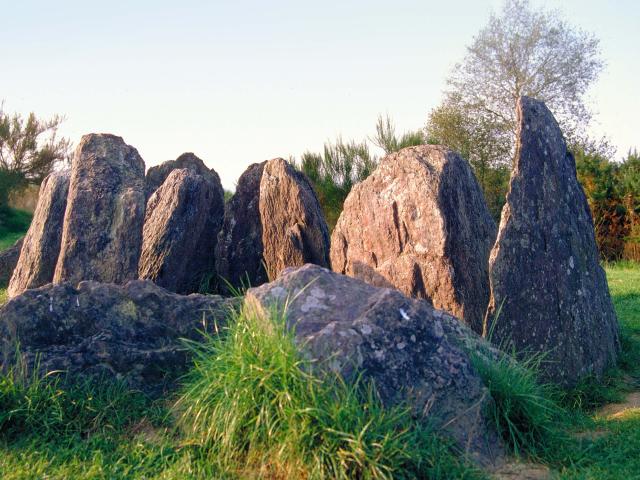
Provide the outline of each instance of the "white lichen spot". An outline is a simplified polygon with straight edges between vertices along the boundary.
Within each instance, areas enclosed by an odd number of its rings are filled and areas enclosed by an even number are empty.
[[[573,256],[570,256],[569,261],[569,265],[572,270],[574,267],[574,261]]]
[[[399,311],[401,315],[404,320],[410,320],[410,318],[406,312],[401,308],[400,307]]]
[[[411,341],[415,343],[416,341],[416,337],[413,333],[410,337]]]
[[[362,326],[360,330],[364,335],[368,335],[372,333],[372,329],[370,325],[365,324],[365,325]]]
[[[406,347],[406,343],[405,342],[401,342],[397,344],[397,348],[400,350],[404,349]]]

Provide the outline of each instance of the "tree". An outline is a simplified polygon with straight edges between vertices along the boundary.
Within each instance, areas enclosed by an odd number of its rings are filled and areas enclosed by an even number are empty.
[[[557,118],[567,138],[580,138],[592,115],[585,101],[585,93],[597,78],[604,65],[600,57],[599,40],[592,35],[568,24],[558,12],[532,8],[527,0],[507,0],[500,14],[491,16],[488,24],[476,36],[463,61],[456,65],[448,81],[447,101],[457,103],[476,122],[479,118],[509,128],[511,134],[516,132],[515,106],[519,97],[525,95],[544,101]]]
[[[376,136],[371,140],[373,144],[380,148],[387,154],[399,151],[401,149],[407,147],[421,145],[426,143],[425,133],[420,130],[405,132],[399,137],[396,136],[394,123],[389,115],[383,116],[379,115],[376,127]]]
[[[0,209],[6,208],[9,195],[12,191],[30,183],[40,183],[53,169],[57,164],[67,159],[70,146],[70,142],[66,139],[57,137],[58,128],[64,119],[59,115],[47,120],[39,119],[31,112],[25,120],[18,113],[11,115],[6,113],[0,103]]]

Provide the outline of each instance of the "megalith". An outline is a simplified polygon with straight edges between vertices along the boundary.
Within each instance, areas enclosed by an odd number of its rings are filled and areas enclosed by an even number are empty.
[[[144,162],[135,148],[125,144],[122,138],[108,134],[90,134],[83,136],[76,150],[72,163],[70,183],[64,220],[60,252],[54,276],[54,283],[65,281],[76,283],[82,280],[121,283],[137,277],[139,256],[141,247],[145,205]]]
[[[191,293],[199,291],[207,280],[206,275],[213,275],[216,241],[222,222],[224,211],[224,198],[221,184],[208,181],[205,177],[189,169],[178,169],[172,171],[161,186],[152,195],[147,203],[143,233],[143,240],[139,268],[139,278],[152,280],[159,286],[178,293]]]
[[[376,170],[364,181],[354,186],[347,198],[331,239],[331,264],[334,271],[358,278],[373,285],[397,288],[407,296],[429,300],[434,307],[452,313],[480,334],[489,296],[488,257],[496,235],[496,228],[484,200],[483,194],[468,163],[457,154],[441,146],[423,145],[403,149],[382,159]]]
[[[518,126],[515,164],[496,242],[490,257],[491,297],[484,328],[485,334],[497,345],[521,355],[543,354],[542,373],[545,380],[570,388],[587,375],[599,376],[615,362],[619,346],[618,323],[610,297],[604,271],[600,266],[592,219],[585,195],[576,177],[575,159],[568,150],[558,123],[543,102],[523,96],[517,103]]]
[[[34,288],[52,282],[60,250],[61,238],[69,185],[70,172],[66,170],[54,172],[48,175],[41,184],[37,204],[31,224],[25,237],[19,259],[8,286],[8,296],[13,297],[28,289]]]

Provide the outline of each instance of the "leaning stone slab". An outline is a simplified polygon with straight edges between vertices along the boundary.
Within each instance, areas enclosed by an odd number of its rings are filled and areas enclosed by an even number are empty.
[[[374,172],[365,180],[354,187],[346,199],[343,210],[332,235],[331,264],[334,271],[358,278],[374,285],[397,288],[406,295],[431,301],[435,307],[451,312],[480,334],[489,296],[488,261],[491,248],[495,240],[496,228],[484,200],[483,194],[468,163],[457,154],[441,146],[425,145],[406,148],[385,157]]]
[[[125,144],[122,138],[107,134],[90,134],[82,137],[74,156],[64,221],[60,253],[54,276],[54,282],[68,281],[75,284],[83,280],[120,283],[136,278],[141,245],[145,206],[144,162],[135,148]]]
[[[542,353],[546,356],[542,366],[545,380],[570,387],[587,375],[599,376],[615,362],[619,347],[618,324],[609,293],[605,274],[600,265],[591,214],[583,191],[577,180],[574,158],[568,150],[557,122],[543,103],[523,96],[517,106],[518,126],[516,159],[506,203],[502,215],[498,237],[490,257],[491,297],[485,324],[485,333],[494,343],[523,355]]]
[[[277,277],[284,268],[292,266],[302,266],[305,262],[325,266],[329,265],[329,240],[328,229],[317,198],[309,182],[303,174],[297,171],[283,159],[278,158],[250,166],[240,178],[236,192],[226,207],[224,223],[219,239],[216,262],[218,275],[235,287],[256,286]]]
[[[22,250],[8,288],[8,297],[13,297],[28,289],[42,286],[52,281],[60,250],[63,223],[67,199],[70,175],[69,171],[52,172],[41,185],[37,204],[31,224],[25,238]]]
[[[339,372],[348,380],[359,374],[374,382],[382,401],[388,405],[407,402],[418,417],[433,420],[449,434],[463,449],[478,461],[490,463],[502,454],[503,446],[484,411],[491,401],[490,395],[470,363],[469,351],[490,352],[483,340],[453,316],[434,308],[426,301],[408,298],[395,289],[379,288],[314,265],[306,265],[300,268],[287,268],[276,281],[248,290],[244,307],[262,316],[284,307],[288,327],[294,330],[297,342],[305,354],[321,367]]]
[[[327,226],[317,197],[308,179],[281,157],[269,161],[265,164],[260,185],[260,199],[259,204],[262,228],[263,257],[268,276],[273,281],[283,269],[311,263],[325,267],[329,267],[330,239]]]
[[[177,169],[187,169],[202,176],[208,181],[214,185],[220,185],[220,178],[215,170],[209,169],[203,161],[193,153],[187,152],[181,155],[175,160],[170,160],[156,166],[150,167],[147,172],[145,180],[146,184],[146,198],[149,199],[152,194],[164,183],[171,172]]]
[[[198,291],[207,274],[213,274],[216,239],[222,223],[224,208],[224,200],[222,186],[208,181],[202,176],[188,169],[178,169],[172,171],[164,182],[153,194],[147,204],[143,234],[143,242],[139,268],[139,278],[150,279],[162,287],[178,293],[192,293]]]
[[[38,369],[41,374],[54,371],[62,371],[73,376],[106,375],[121,379],[133,387],[151,391],[158,389],[184,370],[188,364],[189,354],[181,338],[200,340],[202,331],[213,333],[216,327],[224,326],[228,311],[235,301],[215,296],[196,295],[182,296],[167,291],[148,281],[135,280],[124,285],[106,284],[89,281],[80,282],[77,288],[68,283],[48,285],[40,288],[29,290],[9,301],[0,311],[0,368],[6,370],[14,365],[18,357],[30,371]]]

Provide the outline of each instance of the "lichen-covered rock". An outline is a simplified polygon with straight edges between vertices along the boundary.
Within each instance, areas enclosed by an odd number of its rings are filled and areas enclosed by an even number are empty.
[[[24,237],[18,240],[10,247],[0,252],[0,286],[5,286],[10,279],[18,262],[24,239]]]
[[[364,181],[354,186],[347,198],[331,239],[331,265],[335,271],[358,278],[374,285],[397,288],[406,295],[431,301],[435,307],[450,312],[480,333],[489,297],[488,258],[496,233],[496,228],[484,200],[483,194],[468,163],[454,152],[439,146],[425,145],[406,148],[385,157],[374,172]]]
[[[286,307],[287,326],[295,331],[296,341],[306,355],[321,367],[336,370],[349,380],[360,374],[367,380],[373,380],[380,396],[385,404],[409,403],[418,418],[429,418],[446,430],[459,445],[478,461],[490,463],[504,452],[502,444],[485,414],[485,409],[492,400],[482,381],[471,365],[468,349],[480,349],[485,342],[453,316],[431,307],[428,302],[405,297],[398,290],[374,287],[359,280],[338,274],[314,265],[306,265],[300,268],[287,268],[276,281],[248,290],[244,307],[262,316]]]
[[[146,175],[146,198],[149,199],[154,192],[162,185],[173,170],[180,169],[187,169],[202,176],[208,181],[214,185],[220,185],[220,178],[215,170],[209,169],[203,161],[194,154],[190,152],[186,152],[181,155],[175,160],[170,160],[156,166],[149,168]]]
[[[17,353],[29,371],[38,368],[41,374],[60,370],[72,375],[110,375],[122,379],[135,388],[154,391],[182,372],[190,356],[181,339],[199,339],[203,330],[212,333],[225,322],[229,307],[235,302],[215,296],[194,295],[182,296],[169,292],[148,281],[135,280],[123,285],[105,284],[89,281],[81,282],[76,288],[69,283],[49,285],[27,291],[11,300],[0,311],[0,366],[4,371],[15,364]]]
[[[31,224],[24,240],[24,245],[9,285],[8,290],[9,297],[15,296],[28,289],[42,286],[52,281],[60,250],[61,238],[69,184],[70,174],[67,170],[54,172],[47,176],[41,185],[37,204]]]
[[[164,182],[152,195],[147,204],[143,234],[143,242],[139,268],[139,277],[143,279],[151,279],[157,284],[172,291],[180,293],[198,292],[206,276],[213,274],[217,236],[221,226],[224,210],[223,190],[220,183],[215,184],[189,169],[178,169],[172,171]]]
[[[310,263],[322,266],[329,266],[329,258],[330,242],[328,230],[319,202],[308,179],[283,159],[279,158],[269,161],[265,164],[260,185],[260,196],[259,205],[262,227],[263,258],[269,279],[275,279],[284,268],[299,266]]]
[[[219,234],[216,250],[216,270],[219,278],[235,287],[260,285],[268,280],[263,261],[262,226],[259,207],[260,191],[260,184],[265,162],[250,165],[238,180],[236,191],[225,207],[223,226]]]
[[[600,265],[591,214],[583,191],[577,180],[574,158],[568,150],[557,122],[543,103],[523,96],[518,103],[518,127],[516,160],[496,242],[490,258],[491,299],[485,323],[485,332],[496,344],[525,355],[544,351],[543,373],[546,380],[570,387],[587,375],[601,375],[608,366],[614,365],[619,345],[617,320],[611,301],[604,272]]]
[[[122,138],[107,134],[90,134],[82,137],[74,156],[64,221],[60,253],[54,276],[54,283],[68,281],[74,284],[86,279],[104,282],[122,283],[137,276],[145,208],[144,162],[135,148],[125,144]]]

